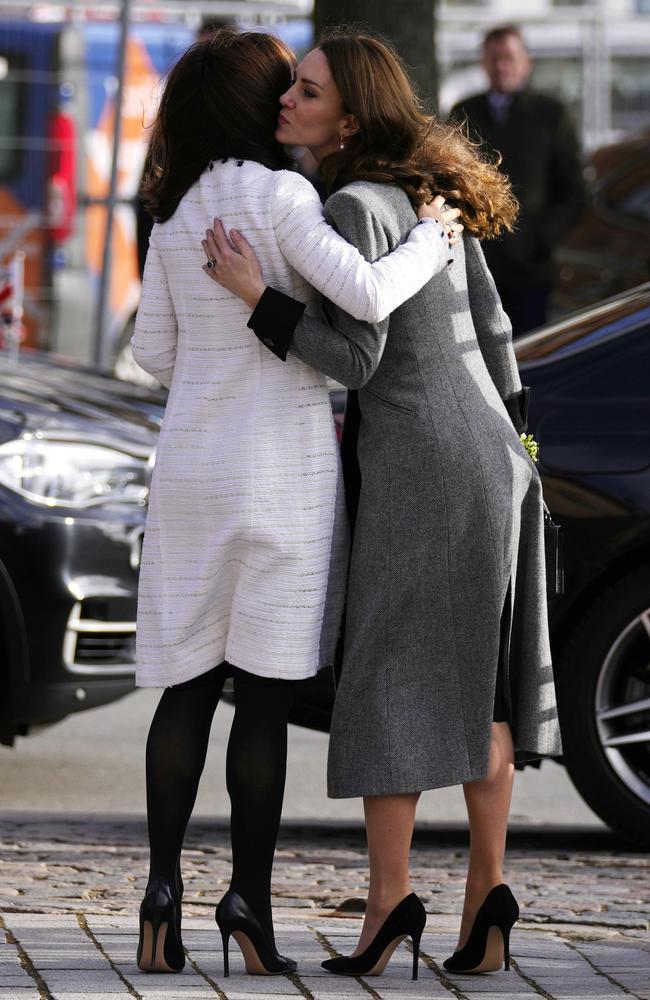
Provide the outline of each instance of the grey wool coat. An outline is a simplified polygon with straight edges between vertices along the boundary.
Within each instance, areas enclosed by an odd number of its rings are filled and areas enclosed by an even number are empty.
[[[367,325],[324,303],[328,322],[304,315],[295,329],[290,350],[304,361],[358,392],[359,427],[356,447],[360,484],[349,577],[343,663],[332,723],[328,768],[328,791],[331,797],[406,793],[476,780],[487,772],[497,670],[502,642],[509,716],[518,757],[557,755],[561,750],[547,623],[541,482],[502,403],[521,390],[509,325],[477,239],[465,237],[453,250],[451,264],[381,324]],[[406,194],[395,186],[354,182],[332,196],[325,207],[329,221],[371,261],[383,256],[406,238],[416,219]],[[501,616],[505,609],[507,639],[501,637]]]

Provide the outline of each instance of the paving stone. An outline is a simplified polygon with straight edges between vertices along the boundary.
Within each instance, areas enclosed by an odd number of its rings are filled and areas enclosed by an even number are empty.
[[[143,975],[134,964],[138,937],[137,911],[146,883],[147,856],[145,823],[139,820],[0,819],[0,858],[12,908],[4,921],[59,1000],[110,1000],[130,994],[101,951],[145,1000],[207,1000],[219,992],[230,1000],[295,999],[302,991],[286,977],[260,979],[243,975],[243,958],[233,946],[231,957],[236,974],[225,980],[213,907],[226,889],[231,869],[227,831],[221,825],[192,824],[183,858],[184,883],[183,930],[185,945],[203,976],[190,967],[180,976]],[[650,999],[650,950],[647,939],[650,908],[650,858],[632,849],[614,850],[608,845],[587,851],[578,839],[545,847],[543,831],[523,841],[511,836],[508,857],[509,880],[523,913],[510,941],[515,962],[526,976],[543,985],[549,997],[568,1000],[622,997]],[[369,993],[358,981],[334,978],[319,967],[328,952],[316,937],[320,934],[343,955],[355,947],[361,925],[361,914],[339,914],[336,908],[347,899],[364,897],[367,890],[367,860],[361,831],[311,830],[299,832],[283,830],[276,861],[274,885],[277,939],[280,950],[299,960],[299,980],[316,1000],[355,1000]],[[423,897],[429,917],[421,951],[440,965],[454,949],[462,905],[466,860],[466,838],[437,834],[415,838],[412,855],[414,882]],[[418,982],[410,980],[411,954],[405,946],[398,949],[383,975],[365,981],[376,997],[397,1000],[455,997],[471,1000],[527,1000],[538,995],[516,971],[479,977],[456,977],[450,991],[421,957]],[[0,947],[0,1000],[9,981],[11,1000],[36,1000],[39,991],[20,967],[15,947]],[[76,920],[79,913],[85,918],[91,938]],[[619,989],[599,969],[623,985]]]
[[[529,992],[508,993],[508,1000],[531,1000],[531,998],[535,998],[539,999],[540,994],[531,988]],[[471,992],[471,1000],[495,1000],[494,993],[476,992]]]
[[[137,991],[144,1000],[152,1000],[156,997],[164,997],[168,1000],[196,1000],[201,997],[208,995],[214,998],[217,993],[210,985],[203,981],[202,985],[193,986],[189,986],[181,988],[176,984],[168,986],[167,990],[163,990],[159,987],[144,988],[139,982],[137,985]]]
[[[640,975],[635,976],[630,974],[623,975],[623,974],[612,975],[611,978],[623,985],[624,987],[633,991],[639,988],[646,988],[650,987],[650,974],[645,972]]]
[[[384,979],[379,983],[372,979],[364,979],[365,983],[373,989],[380,992],[381,996],[387,1000],[406,1000],[410,998],[416,1000],[424,995],[439,998],[449,998],[450,994],[439,979],[430,972],[419,975],[417,982],[405,978],[399,983]]]
[[[556,982],[560,980],[571,984],[583,982],[602,982],[605,978],[602,974],[592,968],[589,964],[585,962],[582,967],[572,967],[569,969],[560,971],[552,970],[538,969],[534,972],[527,972],[525,973],[538,982]]]
[[[122,984],[122,993],[108,992],[93,992],[91,997],[85,992],[81,993],[77,992],[70,992],[66,989],[51,993],[53,1000],[115,1000],[116,995],[126,997],[131,996],[125,986]],[[168,994],[164,1000],[171,1000]]]
[[[110,991],[122,982],[114,971],[109,968],[108,973],[92,976],[83,971],[69,970],[60,970],[56,971],[48,970],[40,973],[49,987],[59,989],[61,984],[65,984],[74,990],[79,991],[83,989],[94,992],[96,989]]]
[[[57,1000],[70,1000],[70,997],[84,998],[84,1000],[90,1000],[90,996],[94,1000],[98,997],[108,997],[112,1000],[117,996],[126,997],[130,995],[126,985],[121,983],[114,987],[110,986],[99,989],[93,989],[91,994],[88,990],[71,992],[67,984],[63,984],[50,988],[51,995]]]
[[[360,998],[369,996],[365,988],[352,977],[335,977],[330,974],[327,978],[300,975],[300,982],[305,985],[312,994],[330,999],[334,997],[338,998],[341,993],[347,996]]]
[[[185,970],[180,974],[166,974],[144,973],[133,965],[130,970],[122,974],[133,983],[138,982],[138,989],[164,988],[171,987],[181,989],[200,986],[205,987],[207,978],[216,980],[217,976],[205,970],[196,971],[191,965],[186,965]]]
[[[98,952],[94,949],[93,954],[87,956],[83,955],[76,955],[72,952],[68,955],[61,956],[57,955],[47,958],[39,954],[38,961],[39,969],[73,969],[91,971],[100,971],[110,967],[108,961]]]
[[[218,987],[230,998],[234,993],[250,1000],[255,997],[265,997],[288,996],[295,998],[301,995],[300,991],[286,976],[270,977],[246,976],[233,975],[227,979],[218,980]]]
[[[556,992],[566,992],[573,990],[576,994],[589,996],[591,992],[597,993],[607,989],[615,992],[621,989],[619,985],[604,976],[590,976],[588,972],[582,975],[552,977],[530,974],[526,977],[553,995]]]
[[[624,957],[617,955],[603,954],[595,950],[590,952],[584,952],[591,962],[601,967],[616,969],[643,969],[650,970],[650,954],[640,950],[636,952],[630,952]]]
[[[31,988],[23,988],[15,986],[5,987],[0,985],[0,1000],[40,1000],[40,995],[35,986]]]
[[[531,963],[525,962],[517,958],[514,960],[518,969],[525,975],[531,978],[543,977],[546,979],[565,980],[575,976],[580,977],[591,974],[593,970],[589,964],[585,962],[580,965],[572,964],[568,964],[548,965],[544,963]]]
[[[446,975],[453,984],[460,992],[473,995],[478,992],[485,993],[495,998],[506,998],[521,992],[522,988],[528,988],[527,984],[518,976],[512,977],[508,973],[502,972],[488,975],[476,976],[458,976],[450,977],[447,973]]]
[[[650,946],[645,948],[637,947],[631,947],[626,943],[622,943],[618,945],[602,943],[584,943],[577,946],[577,951],[590,956],[597,955],[601,957],[605,957],[610,961],[623,963],[635,959],[641,959],[650,964]]]
[[[577,953],[570,949],[565,942],[558,938],[550,938],[546,933],[542,936],[539,932],[533,937],[528,933],[524,933],[518,928],[511,937],[511,951],[521,957],[543,960],[557,958],[577,958]],[[534,931],[538,928],[529,928]]]

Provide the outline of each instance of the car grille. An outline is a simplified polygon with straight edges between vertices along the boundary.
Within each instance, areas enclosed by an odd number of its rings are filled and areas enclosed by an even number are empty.
[[[134,635],[108,633],[92,633],[90,634],[79,634],[77,638],[75,662],[80,665],[91,665],[112,666],[134,661],[135,643]]]
[[[67,669],[78,674],[130,674],[134,672],[135,652],[135,609],[133,600],[118,598],[91,598],[74,604],[68,619],[64,640],[63,657]]]

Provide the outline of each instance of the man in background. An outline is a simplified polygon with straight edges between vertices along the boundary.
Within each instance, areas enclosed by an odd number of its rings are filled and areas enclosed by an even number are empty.
[[[460,102],[451,110],[451,117],[468,125],[470,135],[488,151],[498,151],[502,158],[501,169],[510,179],[522,209],[515,232],[484,243],[483,248],[505,309],[512,323],[514,336],[545,323],[552,282],[552,251],[580,216],[585,201],[578,139],[568,111],[558,100],[527,87],[533,63],[519,29],[513,24],[489,30],[483,41],[482,63],[490,82],[490,90]]]

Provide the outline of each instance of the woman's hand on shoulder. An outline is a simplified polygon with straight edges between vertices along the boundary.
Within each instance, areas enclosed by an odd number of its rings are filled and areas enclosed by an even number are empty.
[[[229,232],[230,240],[226,235],[220,219],[214,218],[212,230],[207,228],[205,238],[201,243],[208,261],[203,267],[204,272],[213,280],[242,300],[253,310],[266,288],[260,265],[252,248],[243,235],[233,228]]]
[[[442,225],[447,235],[451,247],[457,243],[464,228],[462,224],[456,221],[460,217],[461,213],[459,209],[445,205],[445,197],[438,194],[431,202],[420,205],[417,210],[418,219],[432,219]]]

